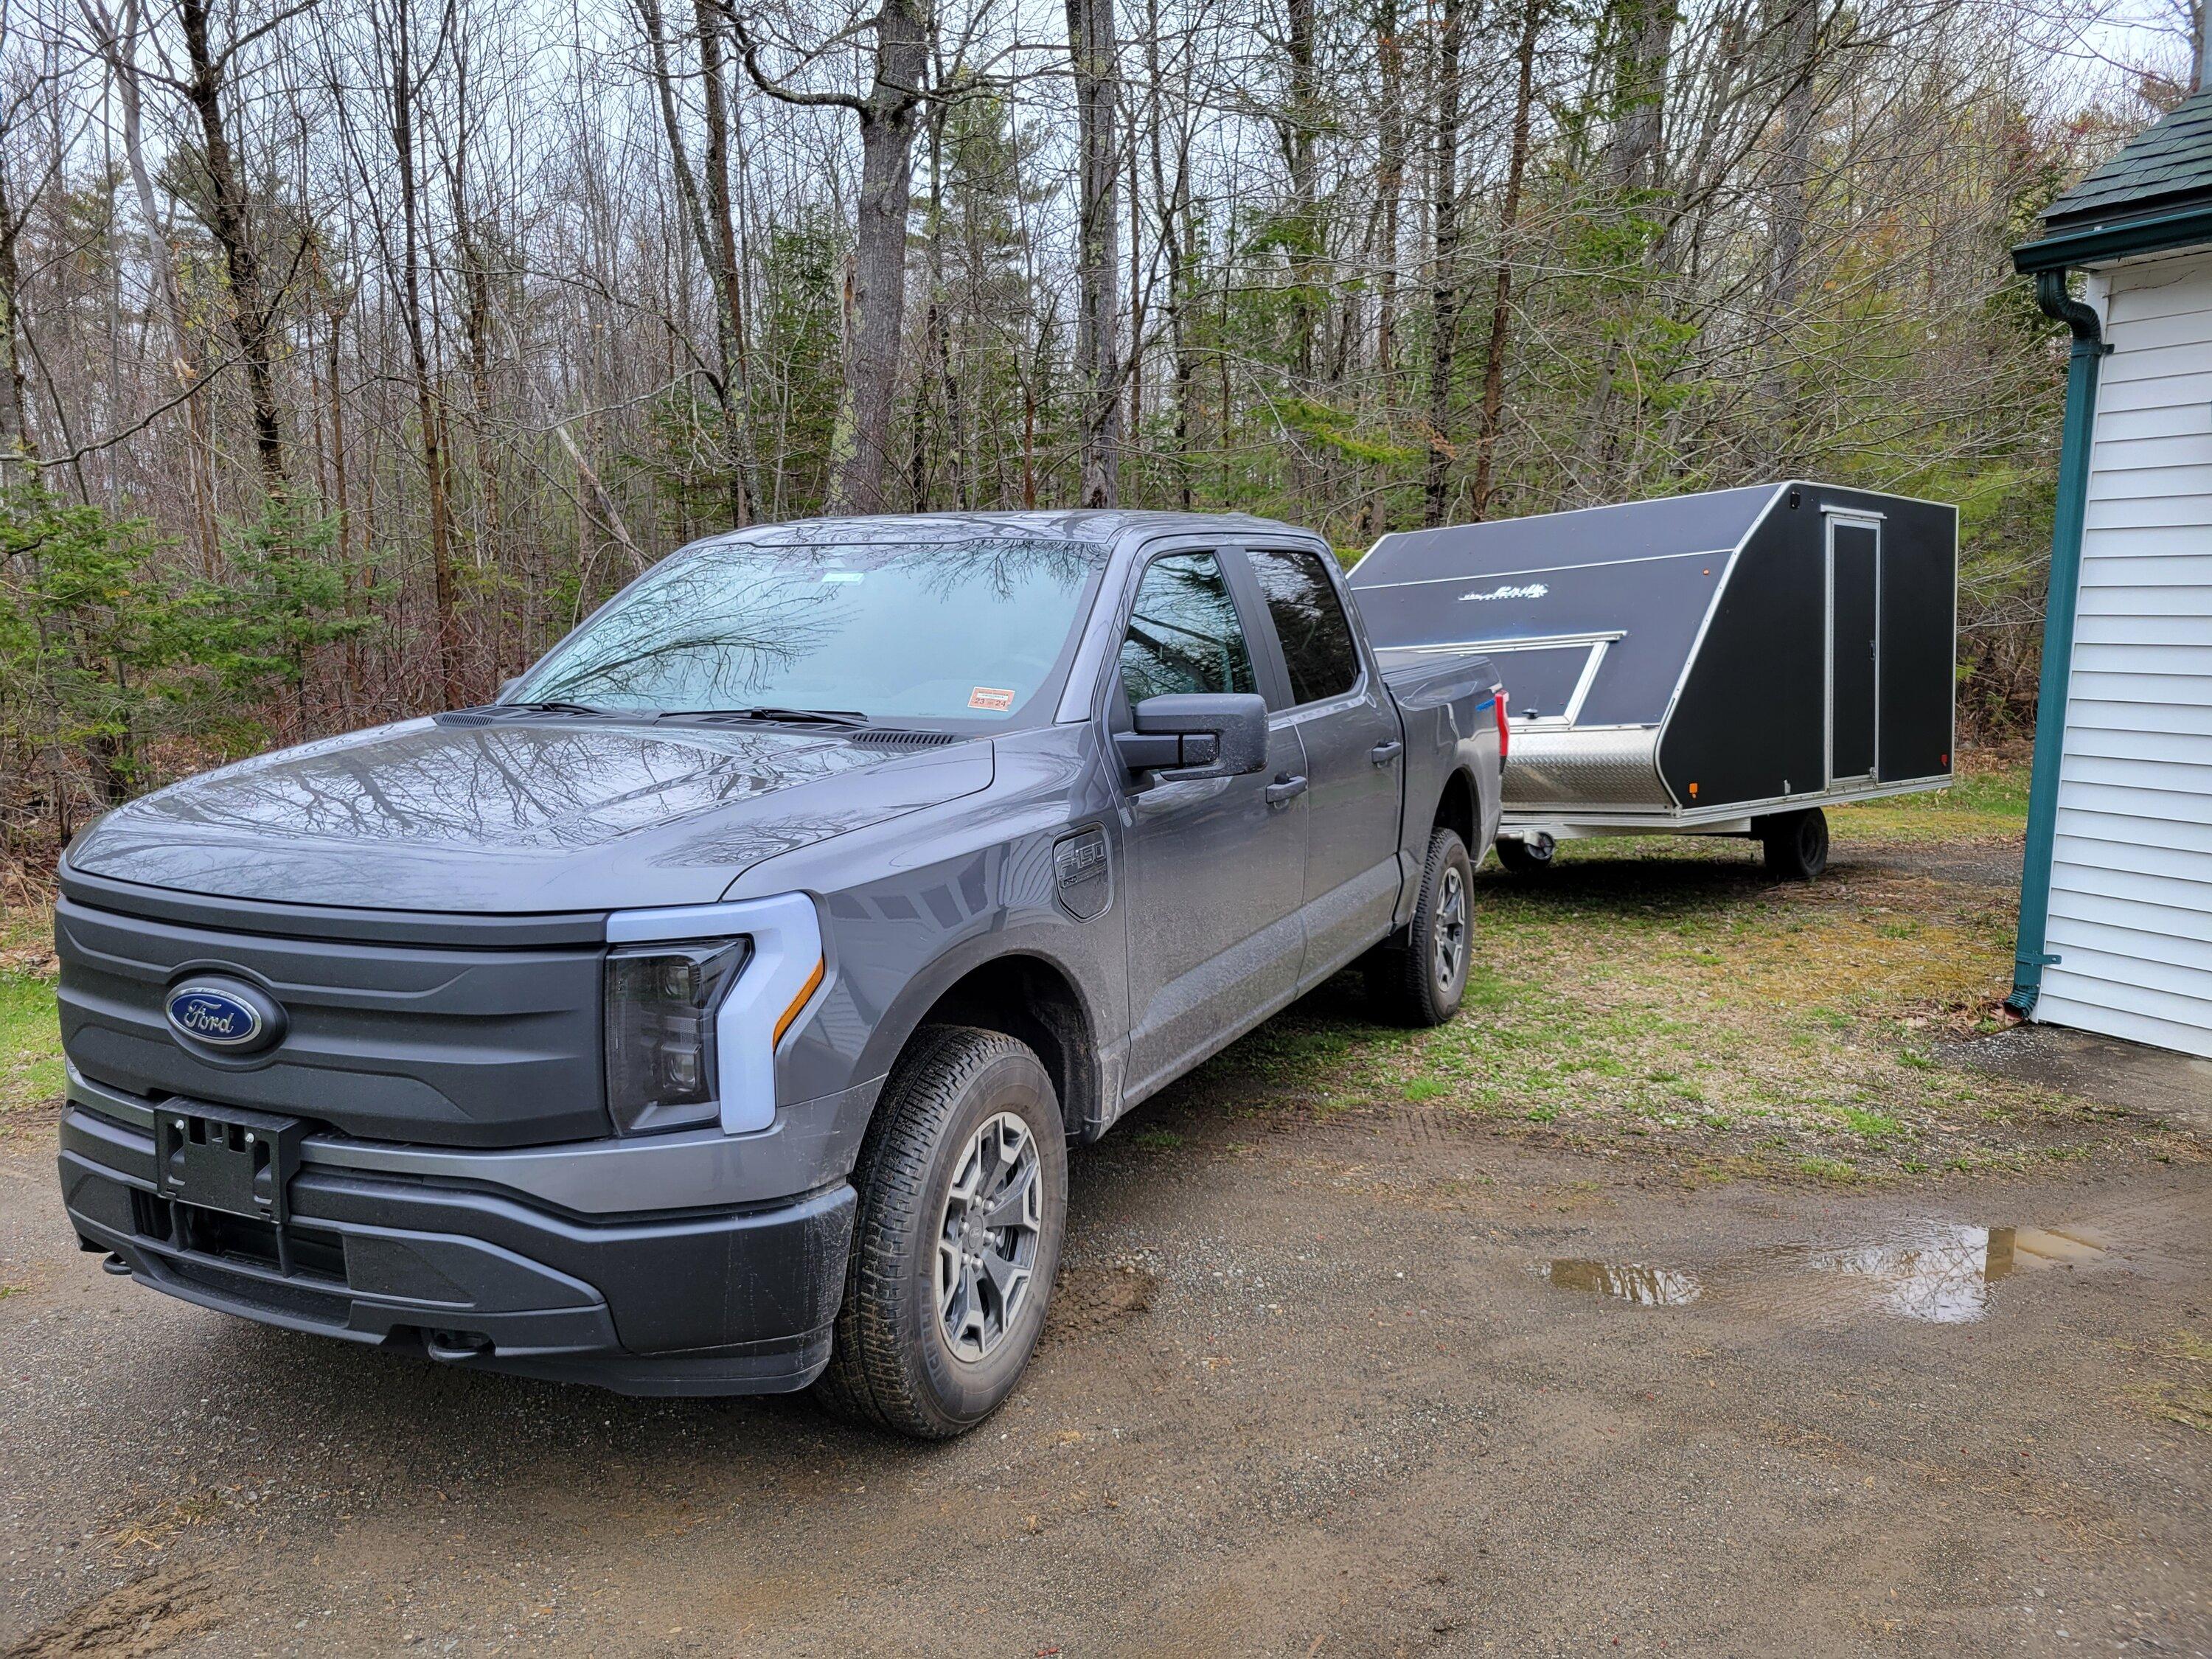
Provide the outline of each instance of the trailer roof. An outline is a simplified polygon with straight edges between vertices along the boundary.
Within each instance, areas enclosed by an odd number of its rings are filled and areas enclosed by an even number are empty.
[[[1355,587],[1552,570],[1568,565],[1622,562],[1662,554],[1727,551],[1739,544],[1783,484],[1765,484],[1525,517],[1385,535],[1355,568],[1351,580]]]
[[[1499,670],[1516,714],[1591,725],[1647,725],[1662,719],[1735,552],[1785,484],[1778,483],[1385,536],[1350,575],[1371,638],[1395,660],[1462,646],[1482,647]]]

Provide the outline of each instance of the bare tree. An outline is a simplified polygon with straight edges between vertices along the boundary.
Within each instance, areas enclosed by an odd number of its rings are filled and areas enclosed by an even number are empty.
[[[763,66],[760,23],[734,3],[729,12],[744,63],[754,84],[774,99],[801,106],[846,108],[857,117],[861,157],[843,386],[832,444],[832,469],[824,510],[864,514],[883,512],[905,299],[907,243],[911,191],[911,151],[916,111],[927,92],[924,82],[933,20],[925,0],[884,0],[879,10],[842,33],[873,36],[872,78],[866,94],[796,89]]]
[[[306,0],[237,33],[218,49],[212,40],[212,0],[177,0],[190,74],[182,88],[198,118],[206,222],[222,251],[228,285],[229,319],[247,382],[256,450],[267,495],[278,499],[286,490],[283,427],[273,368],[274,297],[267,293],[250,205],[224,112],[228,76],[240,52],[315,2]]]
[[[1112,507],[1120,501],[1121,431],[1119,392],[1121,376],[1117,290],[1120,70],[1112,0],[1066,0],[1070,65],[1077,117],[1076,319],[1074,368],[1081,396],[1079,505]]]
[[[1431,116],[1431,205],[1433,236],[1431,287],[1431,309],[1427,411],[1427,458],[1424,483],[1425,524],[1443,524],[1448,513],[1450,472],[1454,455],[1452,410],[1462,291],[1459,262],[1459,150],[1467,0],[1443,0],[1434,72],[1434,106]]]

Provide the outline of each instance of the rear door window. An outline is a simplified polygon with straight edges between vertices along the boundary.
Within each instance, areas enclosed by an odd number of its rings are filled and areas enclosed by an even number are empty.
[[[1295,704],[1304,704],[1344,695],[1357,686],[1360,675],[1358,658],[1346,615],[1319,555],[1310,551],[1256,549],[1248,551],[1249,563],[1267,604],[1282,648]]]
[[[1257,690],[1252,659],[1219,560],[1210,552],[1162,556],[1148,565],[1141,580],[1119,658],[1124,690],[1132,705],[1154,696],[1182,693],[1251,693]]]

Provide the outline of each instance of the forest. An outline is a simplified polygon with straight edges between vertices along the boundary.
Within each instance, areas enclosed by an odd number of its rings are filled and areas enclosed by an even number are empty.
[[[36,890],[67,838],[100,811],[182,774],[267,747],[485,699],[640,569],[701,534],[819,514],[1121,504],[1251,511],[1322,528],[1349,562],[1383,531],[1806,474],[1954,501],[1963,510],[1961,708],[1972,731],[2000,738],[2031,719],[2063,345],[2005,258],[2054,193],[2185,93],[2192,16],[2179,9],[2121,33],[2087,0],[0,0],[0,881]]]

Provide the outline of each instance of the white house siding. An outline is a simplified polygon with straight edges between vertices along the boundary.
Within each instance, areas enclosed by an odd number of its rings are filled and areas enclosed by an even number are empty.
[[[2104,275],[2106,337],[2114,349],[2103,362],[2087,503],[2081,593],[2063,744],[2047,949],[2061,959],[2045,970],[2036,1018],[2205,1055],[2212,1055],[2212,251],[2116,267]]]

